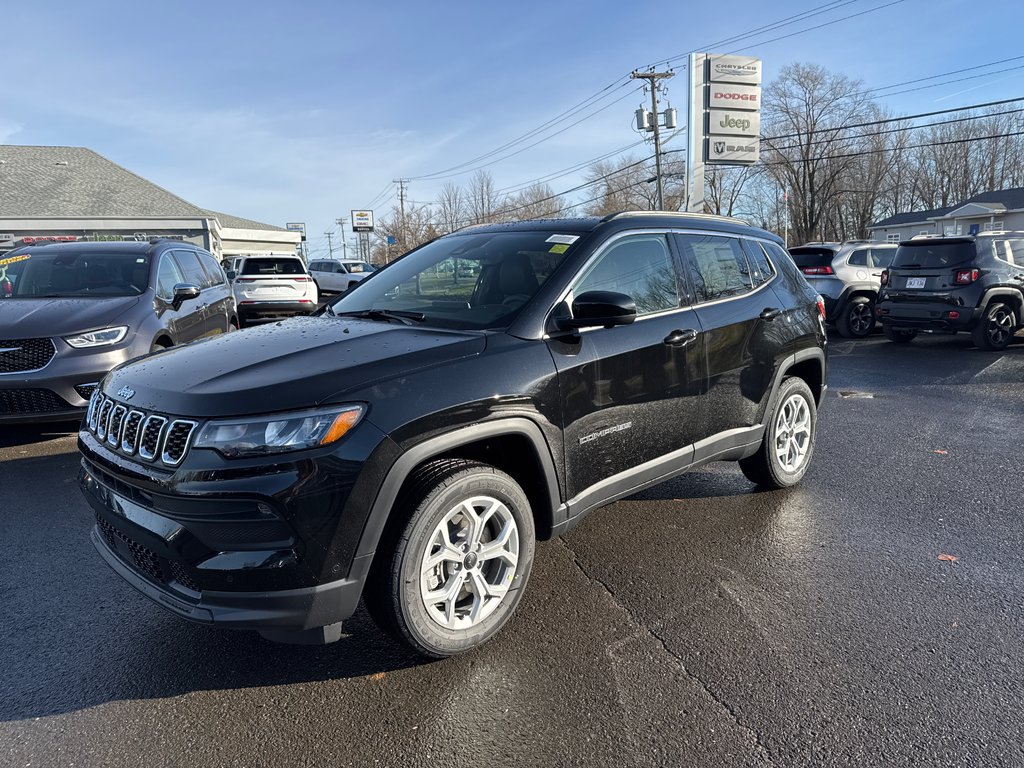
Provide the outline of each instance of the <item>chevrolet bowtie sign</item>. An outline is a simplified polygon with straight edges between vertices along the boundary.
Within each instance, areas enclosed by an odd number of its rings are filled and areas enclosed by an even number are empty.
[[[703,91],[704,101],[704,162],[709,164],[742,165],[757,163],[759,155],[761,88],[761,60],[751,57],[708,54],[705,60]]]

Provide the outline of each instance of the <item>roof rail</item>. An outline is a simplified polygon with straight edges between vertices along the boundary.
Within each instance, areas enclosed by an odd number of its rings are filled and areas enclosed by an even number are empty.
[[[726,216],[696,212],[674,211],[659,211],[627,210],[608,214],[600,219],[601,223],[624,217],[639,216],[653,216],[690,217],[734,223],[749,226],[749,222],[738,218]]]

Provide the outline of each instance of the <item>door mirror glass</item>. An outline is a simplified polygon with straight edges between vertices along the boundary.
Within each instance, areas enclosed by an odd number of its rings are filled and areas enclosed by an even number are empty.
[[[233,282],[235,279],[237,274],[234,270],[230,270],[230,269],[225,271],[226,276],[229,281]]]

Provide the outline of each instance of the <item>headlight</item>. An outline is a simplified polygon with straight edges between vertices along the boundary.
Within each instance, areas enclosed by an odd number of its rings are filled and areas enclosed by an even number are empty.
[[[265,416],[211,421],[204,426],[194,444],[195,448],[212,448],[227,457],[253,456],[298,450],[331,444],[339,440],[356,425],[365,410],[362,405],[347,405],[330,408],[284,413]]]
[[[83,348],[104,346],[116,344],[123,340],[127,334],[128,330],[128,326],[117,326],[89,332],[70,337],[65,337],[65,341],[74,348]]]

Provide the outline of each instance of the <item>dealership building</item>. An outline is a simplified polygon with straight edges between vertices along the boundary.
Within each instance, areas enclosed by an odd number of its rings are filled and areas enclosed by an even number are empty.
[[[978,194],[958,204],[938,209],[897,214],[872,224],[869,228],[872,240],[880,242],[899,242],[920,235],[936,235],[955,236],[979,234],[985,232],[1024,231],[1024,188],[1014,188]]]
[[[303,238],[301,232],[200,208],[86,148],[0,145],[0,253],[24,245],[50,242],[147,240],[156,236],[188,241],[208,250],[219,259],[234,256],[268,254],[295,254]]]

